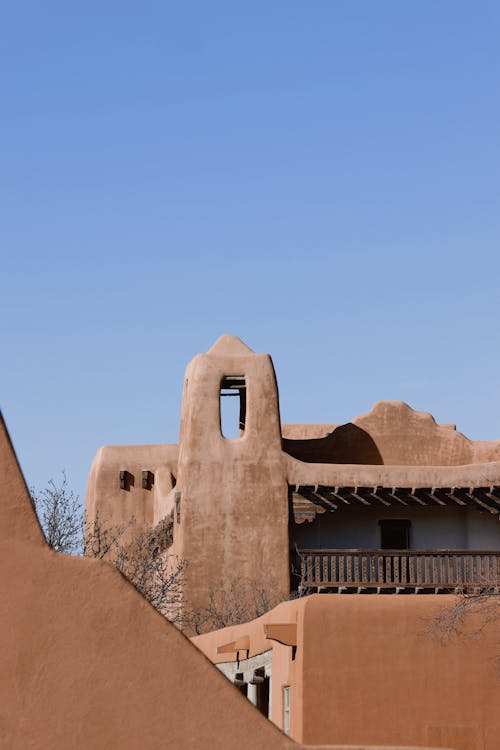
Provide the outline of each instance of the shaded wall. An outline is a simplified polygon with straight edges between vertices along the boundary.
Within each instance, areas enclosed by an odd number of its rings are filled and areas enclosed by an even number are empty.
[[[313,521],[295,525],[293,530],[294,538],[299,548],[348,548],[375,549],[380,548],[380,528],[379,521],[385,519],[407,519],[411,521],[410,536],[410,549],[500,549],[500,524],[498,516],[472,508],[446,507],[405,508],[401,507],[382,508],[366,507],[340,508],[336,511],[317,514]]]
[[[283,447],[285,452],[302,461],[317,463],[357,464],[397,466],[455,466],[500,460],[500,441],[473,441],[454,429],[454,425],[438,425],[431,414],[413,409],[401,401],[381,401],[376,403],[369,413],[357,417],[346,425],[322,425],[323,434],[319,434],[314,425],[283,425]]]

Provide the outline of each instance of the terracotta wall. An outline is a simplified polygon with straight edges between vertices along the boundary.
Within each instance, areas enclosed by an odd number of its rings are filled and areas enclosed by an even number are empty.
[[[250,622],[221,629],[193,637],[192,641],[215,665],[239,659],[239,668],[245,669],[244,660],[272,650],[272,672],[270,701],[272,706],[271,719],[276,726],[283,730],[283,686],[292,685],[295,692],[295,701],[302,690],[301,665],[303,650],[298,652],[296,659],[292,659],[292,648],[277,641],[266,638],[265,631],[266,625],[280,623],[298,625],[299,633],[303,632],[302,624],[304,612],[305,598],[299,602],[283,602],[270,611]],[[232,643],[238,644],[247,635],[249,639],[249,651],[239,650],[219,653],[218,649]],[[292,736],[296,739],[295,728],[292,725]]]
[[[266,593],[269,599],[277,602],[287,598],[289,593],[288,489],[283,469],[278,394],[274,370],[269,356],[254,353],[235,337],[224,336],[205,354],[196,356],[187,369],[183,396],[177,484],[175,490],[180,512],[175,514],[173,551],[188,562],[185,588],[186,596],[197,612],[208,604],[207,591],[209,586],[219,589],[241,581],[255,581]],[[244,376],[246,384],[246,422],[243,434],[238,439],[227,439],[221,434],[219,396],[222,379],[226,376]]]
[[[289,590],[289,536],[288,485],[439,487],[491,485],[500,483],[500,442],[477,442],[469,440],[448,425],[438,425],[430,414],[415,411],[402,402],[380,401],[369,413],[356,418],[348,425],[293,425],[284,429],[285,440],[281,436],[278,390],[272,361],[268,354],[256,354],[234,336],[222,336],[207,353],[196,356],[187,368],[183,392],[179,448],[175,445],[103,447],[98,453],[90,471],[86,504],[90,520],[98,513],[105,523],[127,524],[131,518],[137,519],[136,529],[153,525],[173,514],[174,544],[169,551],[188,563],[184,591],[188,609],[200,612],[208,605],[208,590],[250,581],[255,582],[271,602],[286,600]],[[245,430],[239,438],[229,440],[221,434],[219,392],[224,376],[245,377],[247,402]],[[495,541],[495,531],[491,526],[482,528],[467,544],[485,548]],[[152,490],[141,487],[141,471],[148,468],[156,479]],[[127,470],[134,478],[134,486],[120,490],[119,470]],[[444,539],[436,546],[455,546],[459,534],[442,536],[436,524],[432,530]],[[332,523],[339,524],[342,519],[334,517]],[[474,520],[471,530],[479,526]]]
[[[103,446],[97,453],[92,464],[87,485],[86,510],[89,521],[93,520],[97,514],[105,525],[127,525],[132,518],[136,520],[136,529],[148,528],[156,524],[166,514],[166,501],[175,481],[178,451],[177,445],[159,445],[129,446]],[[142,470],[150,471],[154,477],[154,483],[148,490],[142,487]],[[120,471],[126,471],[128,475],[124,488],[120,488]]]
[[[2,594],[0,604],[0,747],[10,750],[126,749],[191,748],[287,748],[291,744],[268,722],[262,718],[189,642],[184,636],[158,614],[112,566],[100,561],[66,556],[49,549],[42,536],[4,426],[0,423],[0,566]]]
[[[453,596],[336,595],[314,595],[310,599],[304,611],[303,700],[302,731],[296,737],[306,743],[397,743],[449,745],[462,750],[497,750],[500,746],[500,685],[495,665],[498,629],[491,627],[475,640],[457,639],[445,646],[425,633],[430,616],[454,601]]]
[[[0,747],[6,750],[97,750],[118,749],[226,750],[291,750],[295,746],[249,704],[183,635],[161,617],[113,567],[101,561],[69,557],[48,549],[30,503],[28,492],[0,414],[0,642]]]
[[[327,463],[408,466],[453,466],[496,461],[500,461],[500,441],[472,441],[456,430],[454,425],[438,425],[430,413],[414,410],[402,401],[378,401],[369,413],[356,417],[349,423],[342,425],[283,425],[284,450],[302,461]]]
[[[430,744],[462,750],[497,750],[500,746],[500,686],[495,666],[497,644],[492,627],[474,640],[456,640],[444,646],[426,633],[431,615],[454,601],[452,596],[328,595],[321,594],[285,603],[253,622],[200,636],[192,640],[216,663],[237,657],[216,653],[219,645],[237,640],[246,634],[250,637],[250,656],[273,649],[272,681],[273,695],[273,721],[283,726],[282,687],[291,685],[291,731],[294,738],[305,743],[359,744],[370,742],[380,745],[406,743],[419,746]],[[297,651],[292,660],[292,649],[264,637],[265,624],[297,623]]]

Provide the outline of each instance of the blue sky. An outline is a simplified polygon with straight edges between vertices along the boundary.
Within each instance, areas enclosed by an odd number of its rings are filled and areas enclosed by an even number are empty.
[[[342,422],[368,410],[379,398],[401,399],[457,426],[471,438],[500,439],[500,213],[500,5],[496,2],[356,0],[245,2],[19,2],[0,9],[0,102],[1,404],[28,482],[41,487],[64,467],[76,491],[83,495],[91,459],[101,444],[177,442],[182,378],[186,363],[226,331],[241,336],[253,349],[272,353],[279,381],[283,422]]]

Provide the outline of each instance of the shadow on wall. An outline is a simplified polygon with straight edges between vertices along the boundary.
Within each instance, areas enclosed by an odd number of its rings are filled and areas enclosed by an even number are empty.
[[[283,439],[282,443],[284,452],[299,460],[312,463],[383,465],[383,459],[375,443],[369,434],[364,430],[352,423],[348,423],[338,427],[332,432],[322,438],[299,440]]]

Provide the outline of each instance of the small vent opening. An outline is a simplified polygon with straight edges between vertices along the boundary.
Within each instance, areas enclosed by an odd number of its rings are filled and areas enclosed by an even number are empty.
[[[232,439],[236,439],[242,436],[245,430],[246,412],[246,385],[244,376],[225,376],[221,382],[219,399],[220,407],[220,421],[221,433],[224,438]]]

